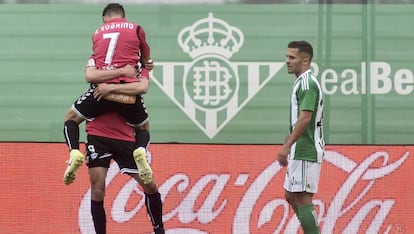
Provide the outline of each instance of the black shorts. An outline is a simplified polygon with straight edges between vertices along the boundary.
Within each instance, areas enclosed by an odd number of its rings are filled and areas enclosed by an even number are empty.
[[[94,89],[95,85],[91,85],[89,89],[72,104],[72,110],[78,115],[83,118],[87,120],[93,120],[97,116],[102,114],[106,112],[112,111],[116,112],[120,114],[125,118],[127,123],[133,126],[143,126],[148,120],[148,114],[144,102],[142,95],[137,95],[135,104],[128,104],[120,103],[103,99],[97,101],[93,96]]]
[[[98,167],[102,167],[109,168],[111,159],[115,160],[118,165],[120,169],[121,173],[138,173],[137,167],[133,157],[133,152],[135,148],[135,142],[131,142],[98,136],[88,135],[86,145],[86,154],[87,164],[88,168]]]

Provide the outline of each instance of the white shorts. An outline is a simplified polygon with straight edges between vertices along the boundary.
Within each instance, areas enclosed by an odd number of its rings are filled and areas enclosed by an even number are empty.
[[[292,192],[300,192],[317,193],[320,176],[321,168],[321,163],[301,160],[288,160],[287,172],[286,174],[284,186],[285,190]]]

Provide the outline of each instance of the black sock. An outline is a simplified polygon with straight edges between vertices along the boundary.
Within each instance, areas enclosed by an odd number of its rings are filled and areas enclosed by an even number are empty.
[[[152,194],[146,194],[145,197],[145,203],[147,210],[149,216],[155,231],[160,230],[164,230],[163,226],[162,215],[162,205],[161,196],[159,192]]]
[[[91,200],[91,211],[95,229],[96,233],[97,234],[106,234],[106,216],[103,204],[103,201],[97,201]]]
[[[69,148],[69,150],[75,149],[79,149],[79,126],[75,121],[71,120],[67,121],[65,121],[64,126],[64,131],[63,131],[66,142]]]
[[[150,140],[150,135],[148,131],[147,130],[137,129],[136,127],[135,132],[135,134],[136,148],[141,147],[147,148],[148,144]]]

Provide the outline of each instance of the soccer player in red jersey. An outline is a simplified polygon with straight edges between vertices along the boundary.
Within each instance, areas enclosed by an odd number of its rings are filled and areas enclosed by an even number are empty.
[[[88,62],[85,71],[85,77],[92,87],[76,100],[64,118],[64,135],[70,151],[70,156],[67,168],[64,174],[64,180],[65,184],[69,184],[73,182],[76,177],[77,170],[83,164],[84,156],[79,150],[79,124],[85,120],[92,120],[96,117],[108,111],[114,111],[120,113],[129,124],[135,127],[136,131],[135,135],[137,144],[134,153],[135,160],[138,164],[146,160],[145,141],[149,139],[149,133],[146,128],[146,124],[148,121],[148,114],[141,95],[122,95],[116,94],[106,96],[100,100],[96,99],[93,95],[96,84],[104,82],[117,84],[121,83],[140,82],[144,87],[140,94],[146,93],[149,87],[149,79],[137,79],[135,67],[140,62],[147,69],[143,69],[138,78],[143,77],[148,77],[148,69],[153,69],[153,65],[150,55],[150,48],[146,40],[144,31],[141,26],[126,20],[124,8],[120,4],[114,3],[110,3],[103,9],[103,18],[104,24],[97,29],[92,37],[93,43],[93,53]],[[150,169],[145,171],[148,173],[140,173],[141,179],[146,183],[150,183],[152,177]]]
[[[105,182],[109,166],[112,159],[116,161],[119,166],[121,173],[127,174],[134,178],[143,188],[145,195],[145,203],[155,234],[165,234],[162,218],[162,205],[161,196],[153,179],[147,184],[138,174],[147,168],[151,169],[148,165],[144,166],[136,163],[133,156],[133,152],[135,149],[135,131],[131,126],[127,125],[123,117],[119,114],[115,112],[107,112],[86,123],[87,140],[86,147],[86,156],[91,186],[91,209],[95,230],[97,234],[106,234],[106,216],[104,206],[105,186]],[[96,98],[101,98],[114,93],[140,93],[142,88],[139,83],[113,84],[100,84],[95,90],[94,94]],[[146,160],[141,163],[148,163]],[[147,142],[146,149],[149,143]]]

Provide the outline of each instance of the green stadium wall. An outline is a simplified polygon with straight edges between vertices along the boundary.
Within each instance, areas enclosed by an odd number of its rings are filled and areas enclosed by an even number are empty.
[[[292,40],[307,40],[313,44],[315,53],[313,68],[318,75],[325,93],[325,134],[327,144],[413,144],[414,88],[414,49],[413,38],[414,6],[410,5],[242,5],[152,6],[126,5],[127,18],[142,25],[152,49],[152,54],[157,66],[151,77],[152,86],[145,99],[150,115],[152,142],[263,144],[281,144],[288,130],[289,95],[294,76],[287,74],[284,64],[287,43]],[[0,65],[1,69],[0,102],[0,141],[63,142],[63,118],[70,105],[88,86],[84,80],[83,69],[91,50],[91,35],[101,22],[101,11],[104,5],[2,5],[0,9]],[[200,50],[198,55],[184,52],[189,44],[180,44],[179,35],[190,36],[189,42],[194,44],[191,31],[183,32],[190,26],[201,30],[214,21],[211,29],[215,44],[219,43],[220,30],[230,33],[235,41],[232,53],[224,54],[225,49],[215,48]],[[196,85],[194,72],[206,60],[220,64],[211,77],[220,88],[218,93],[194,95],[195,90],[206,87]],[[221,72],[229,72],[231,76],[227,83],[213,76]],[[201,78],[207,74],[205,67],[201,72]],[[85,139],[82,126],[81,140]]]

